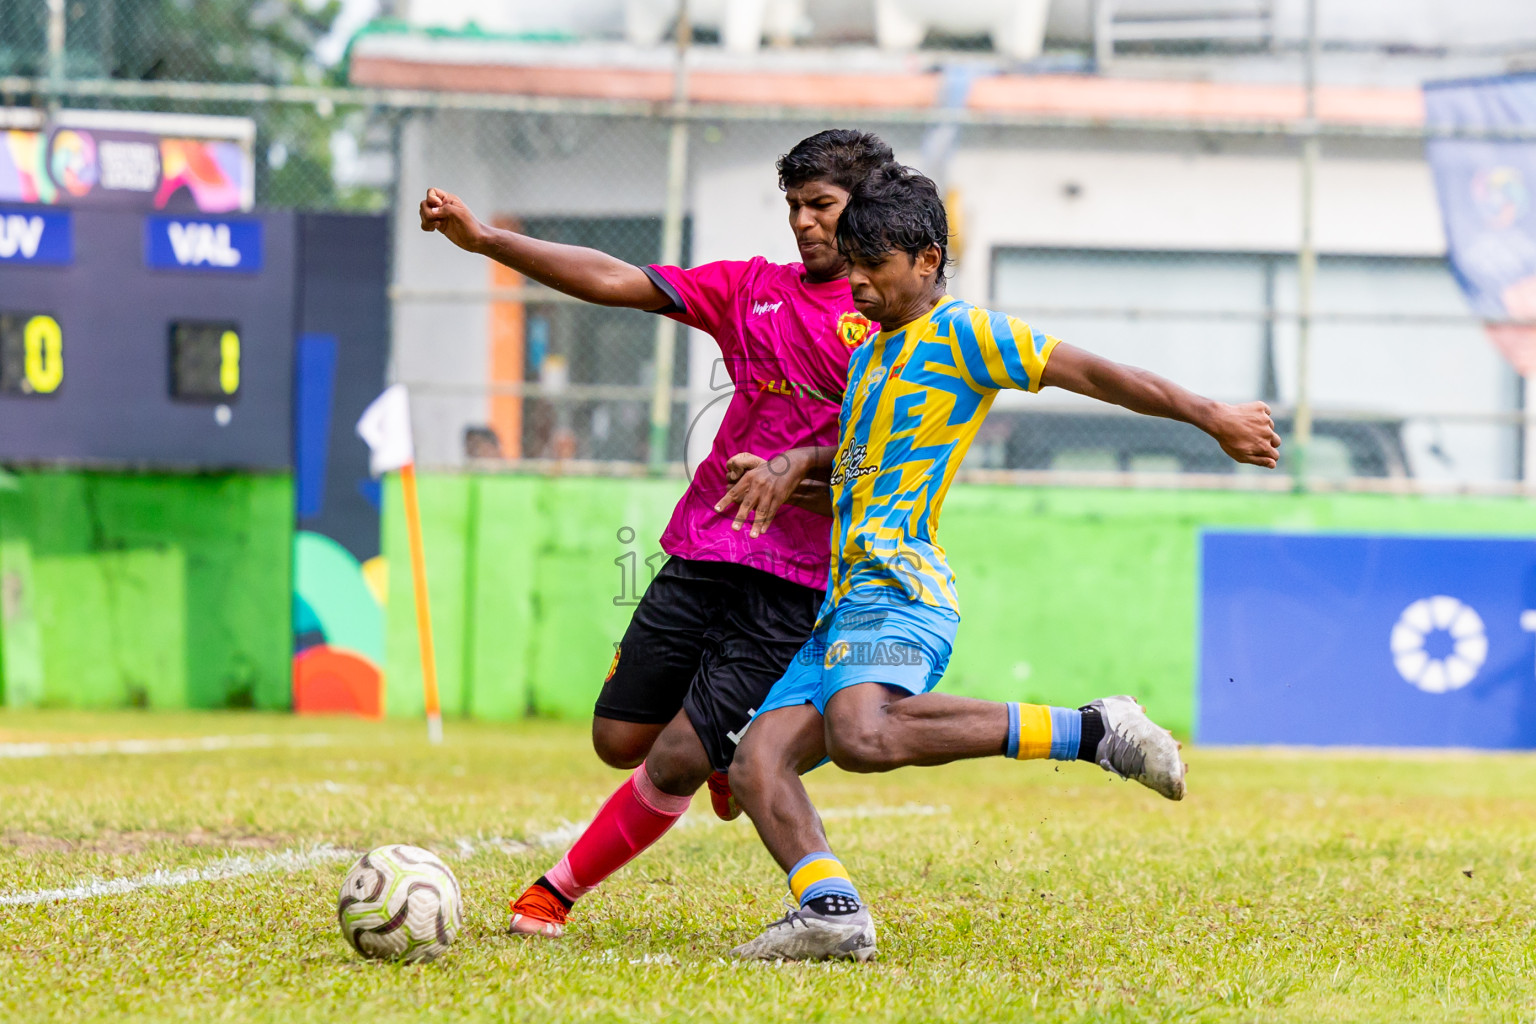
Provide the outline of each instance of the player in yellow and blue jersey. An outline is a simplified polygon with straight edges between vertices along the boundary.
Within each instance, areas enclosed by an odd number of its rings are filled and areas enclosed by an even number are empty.
[[[736,482],[719,507],[738,504],[737,524],[760,534],[800,481],[822,469],[829,477],[833,519],[831,580],[811,638],[768,696],[743,738],[730,772],[731,788],[787,877],[800,907],[734,952],[736,956],[767,959],[868,958],[875,953],[874,921],[828,841],[798,775],[829,759],[849,771],[872,772],[993,755],[1090,761],[1178,801],[1185,791],[1178,744],[1129,697],[1104,697],[1080,709],[984,700],[931,692],[946,668],[960,618],[954,578],[936,534],[947,489],[999,390],[1059,387],[1146,414],[1184,420],[1208,432],[1235,461],[1274,468],[1280,441],[1265,404],[1232,405],[1205,399],[1149,372],[1113,363],[1034,331],[1018,319],[973,306],[944,294],[948,228],[943,203],[930,179],[896,166],[856,188],[838,223],[837,242],[850,261],[853,304],[882,330],[854,352],[841,411],[838,447],[738,455],[729,474]]]

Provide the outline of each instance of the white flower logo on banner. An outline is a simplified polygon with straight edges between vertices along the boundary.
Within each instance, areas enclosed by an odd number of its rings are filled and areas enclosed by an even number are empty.
[[[1443,693],[1464,687],[1474,679],[1486,660],[1488,647],[1484,622],[1474,609],[1453,597],[1438,595],[1415,601],[1406,608],[1392,630],[1390,645],[1396,668],[1405,681],[1427,693]],[[1427,640],[1436,632],[1449,633],[1451,649],[1440,658],[1427,651]]]

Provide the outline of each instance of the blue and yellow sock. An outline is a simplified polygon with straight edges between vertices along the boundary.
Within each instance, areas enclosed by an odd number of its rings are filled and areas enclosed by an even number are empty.
[[[1016,759],[1035,759],[1074,760],[1078,758],[1082,735],[1083,713],[1077,709],[1011,702],[1006,703],[1008,715],[1008,735],[1005,756]]]
[[[831,852],[817,852],[808,855],[795,864],[788,874],[788,886],[800,907],[814,903],[817,910],[826,913],[851,913],[860,907],[860,897],[841,862]]]

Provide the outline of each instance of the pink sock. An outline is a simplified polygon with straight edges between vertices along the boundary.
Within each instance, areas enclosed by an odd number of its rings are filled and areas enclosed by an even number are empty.
[[[561,860],[545,877],[567,899],[573,901],[584,895],[659,839],[688,808],[692,796],[674,796],[661,792],[649,778],[643,763],[604,803],[591,823]]]

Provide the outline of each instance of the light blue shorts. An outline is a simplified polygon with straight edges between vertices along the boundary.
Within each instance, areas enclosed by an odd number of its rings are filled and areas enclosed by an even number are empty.
[[[809,703],[824,715],[827,702],[838,690],[861,683],[876,682],[914,694],[924,693],[936,686],[947,668],[960,618],[951,611],[919,602],[898,601],[852,602],[846,599],[816,629],[769,693],[758,713]]]

